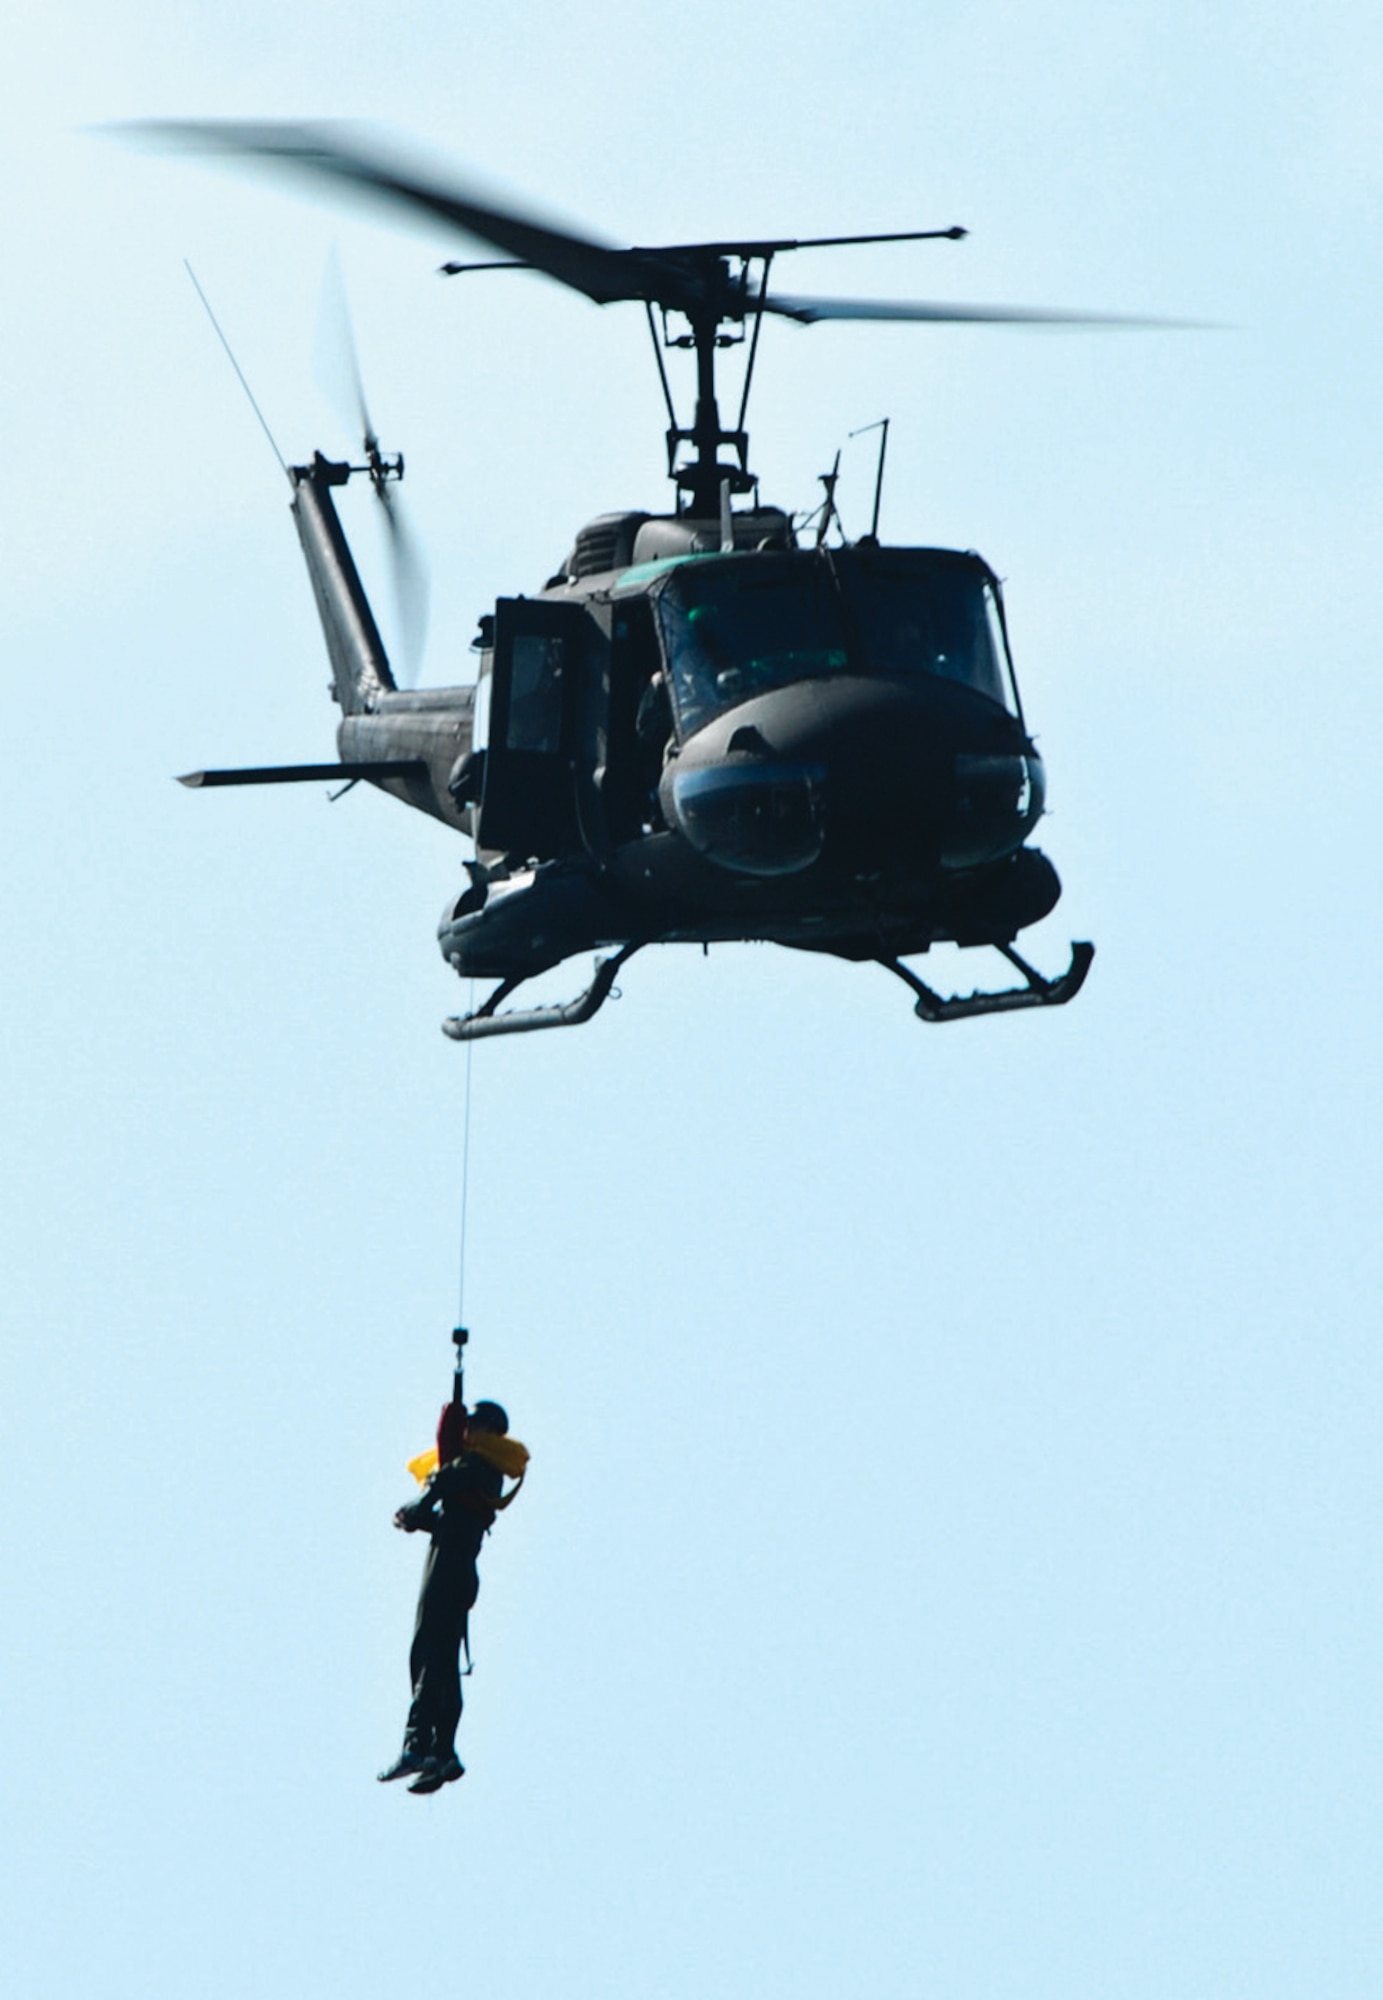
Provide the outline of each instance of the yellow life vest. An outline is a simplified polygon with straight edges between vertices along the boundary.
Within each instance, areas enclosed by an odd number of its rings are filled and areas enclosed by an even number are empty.
[[[477,1457],[517,1482],[512,1492],[494,1504],[502,1510],[514,1498],[524,1477],[530,1458],[528,1448],[515,1438],[491,1432],[478,1431],[467,1436],[466,1453]],[[438,1468],[438,1453],[435,1445],[408,1462],[408,1469],[421,1487]]]

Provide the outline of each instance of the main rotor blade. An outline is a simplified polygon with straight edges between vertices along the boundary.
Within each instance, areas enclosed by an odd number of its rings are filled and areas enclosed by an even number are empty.
[[[363,143],[353,127],[342,124],[253,121],[142,121],[133,129],[197,153],[265,159],[319,180],[334,182],[420,212],[508,253],[600,303],[649,297],[650,266],[657,263],[645,253],[616,249],[543,222],[511,205],[500,206],[450,175],[446,182],[378,142]]]
[[[963,225],[953,225],[945,228],[867,233],[800,239],[758,239],[730,240],[663,246],[645,253],[657,256],[709,254],[751,259],[759,259],[797,250],[824,247],[849,247],[888,243],[941,240],[960,241],[970,233]]]
[[[831,320],[1074,326],[1138,329],[1191,329],[1205,323],[1174,319],[1016,306],[1012,307],[939,302],[832,299],[773,294],[763,300],[763,310],[810,324]]]
[[[499,202],[448,171],[444,178],[378,136],[362,137],[360,127],[339,123],[195,120],[141,122],[122,128],[202,154],[258,159],[425,214],[504,253],[520,267],[537,269],[600,304],[638,300],[683,313],[715,311],[717,319],[741,320],[756,308],[754,290],[727,270],[726,259],[764,259],[790,250],[825,246],[960,238],[967,233],[961,227],[801,239],[772,239],[618,248],[544,221],[518,206]],[[503,266],[444,264],[447,273]]]
[[[784,239],[619,249],[545,222],[508,203],[502,205],[448,173],[445,180],[379,139],[362,140],[357,127],[335,123],[200,120],[146,121],[128,129],[202,153],[258,158],[426,214],[503,252],[520,265],[535,268],[600,304],[634,299],[684,313],[740,321],[761,307],[752,289],[728,274],[726,258],[762,258],[797,248],[962,236],[960,229],[809,239]],[[1146,317],[1030,308],[770,295],[761,309],[808,324],[831,320],[1182,328],[1199,323]]]

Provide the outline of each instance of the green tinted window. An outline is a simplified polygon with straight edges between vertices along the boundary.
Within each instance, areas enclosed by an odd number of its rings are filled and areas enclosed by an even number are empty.
[[[848,648],[839,597],[826,565],[812,560],[761,556],[681,568],[660,595],[658,605],[677,715],[684,735],[693,732],[721,710],[768,691],[800,680],[848,671]]]

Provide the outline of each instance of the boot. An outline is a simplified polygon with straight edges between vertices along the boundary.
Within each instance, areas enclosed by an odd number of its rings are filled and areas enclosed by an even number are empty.
[[[378,1774],[378,1782],[388,1783],[409,1775],[414,1775],[423,1771],[426,1761],[421,1753],[405,1748],[390,1766]]]
[[[444,1781],[441,1767],[435,1757],[430,1756],[423,1760],[419,1773],[408,1787],[409,1793],[422,1795],[432,1793],[440,1789]]]

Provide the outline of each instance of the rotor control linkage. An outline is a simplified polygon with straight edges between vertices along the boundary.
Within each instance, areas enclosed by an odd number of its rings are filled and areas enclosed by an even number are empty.
[[[590,1020],[601,1008],[611,992],[621,966],[642,946],[638,942],[627,944],[615,954],[599,961],[591,984],[579,997],[565,1004],[497,1013],[498,1006],[523,983],[527,975],[503,980],[482,1006],[469,1016],[449,1018],[442,1023],[442,1032],[454,1041],[471,1041],[485,1037],[580,1025]]]
[[[898,960],[881,958],[877,961],[906,983],[918,995],[914,1010],[919,1019],[936,1022],[1029,1008],[1065,1005],[1076,996],[1085,980],[1096,952],[1091,942],[1075,942],[1067,971],[1048,981],[1010,945],[997,942],[994,947],[1022,973],[1026,986],[993,993],[975,992],[968,996],[947,999],[937,993]]]

